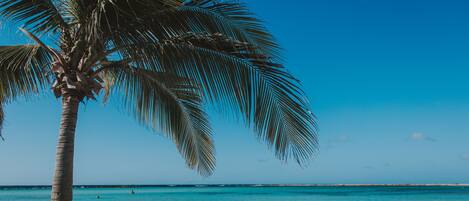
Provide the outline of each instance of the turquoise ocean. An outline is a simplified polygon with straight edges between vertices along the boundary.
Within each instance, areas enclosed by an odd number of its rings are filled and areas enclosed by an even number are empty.
[[[320,187],[316,186],[312,187],[257,187],[253,186],[249,187],[217,186],[187,186],[185,187],[147,187],[125,188],[77,188],[74,192],[74,201],[81,201],[107,200],[118,201],[469,201],[469,187],[386,187]],[[0,201],[48,201],[50,189],[46,188],[4,188],[0,187]]]

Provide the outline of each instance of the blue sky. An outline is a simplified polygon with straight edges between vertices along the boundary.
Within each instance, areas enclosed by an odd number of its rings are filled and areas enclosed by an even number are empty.
[[[253,11],[264,20],[285,49],[285,56],[290,72],[300,79],[319,121],[321,150],[307,168],[301,168],[294,164],[284,164],[276,159],[263,143],[258,141],[251,131],[239,123],[215,113],[211,114],[217,148],[218,165],[215,174],[205,179],[185,167],[184,162],[170,141],[141,127],[130,117],[120,110],[118,105],[112,102],[105,106],[99,102],[90,102],[82,107],[77,133],[76,148],[75,180],[77,184],[159,184],[202,183],[469,183],[469,81],[469,2],[461,0],[438,1],[434,0],[294,0],[282,3],[278,1],[258,0],[248,2]],[[6,109],[7,117],[4,133],[8,141],[0,143],[0,185],[10,184],[49,184],[52,176],[56,138],[59,124],[60,104],[51,94],[8,105]],[[9,26],[2,26],[0,44],[9,44],[23,41],[16,30],[9,30]]]

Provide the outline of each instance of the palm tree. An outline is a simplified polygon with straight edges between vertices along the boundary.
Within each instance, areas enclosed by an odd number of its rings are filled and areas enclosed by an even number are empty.
[[[317,149],[315,121],[303,92],[299,87],[299,82],[281,66],[280,48],[261,22],[248,11],[245,5],[236,1],[193,0],[1,0],[0,5],[0,15],[2,20],[22,25],[21,31],[34,43],[25,45],[0,46],[0,127],[3,120],[3,106],[18,98],[41,94],[51,88],[54,95],[62,100],[62,112],[51,198],[54,201],[72,201],[74,141],[79,106],[82,102],[96,99],[101,94],[104,100],[117,97],[139,123],[164,134],[172,140],[190,168],[194,169],[204,176],[208,176],[214,171],[215,161],[211,130],[204,108],[204,104],[211,104],[223,111],[241,118],[256,131],[260,139],[267,142],[280,160],[286,161],[290,159],[300,164],[307,162]]]

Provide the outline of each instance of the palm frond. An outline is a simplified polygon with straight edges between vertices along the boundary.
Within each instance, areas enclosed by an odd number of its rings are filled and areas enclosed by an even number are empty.
[[[3,139],[1,132],[3,125],[4,117],[3,108],[4,104],[14,99],[19,96],[30,95],[36,93],[48,83],[48,79],[45,73],[45,67],[49,65],[51,61],[51,57],[45,49],[39,46],[0,46],[0,138]]]
[[[197,20],[195,23],[201,23],[201,25],[205,25],[210,33],[216,33],[218,32],[238,40],[244,41],[256,46],[264,53],[276,57],[280,56],[279,51],[280,48],[271,33],[267,30],[262,21],[255,17],[253,13],[251,13],[245,4],[238,1],[228,0],[229,1],[207,0],[188,0],[178,10]]]
[[[115,87],[121,92],[125,102],[130,108],[139,122],[154,129],[163,131],[170,138],[174,141],[180,153],[186,160],[188,167],[195,169],[202,175],[207,176],[213,172],[215,166],[214,147],[211,136],[211,129],[206,114],[203,110],[202,103],[202,99],[198,91],[197,85],[194,85],[190,80],[167,73],[163,73],[149,70],[134,68],[129,65],[120,68],[110,67],[105,72],[113,77]]]
[[[86,21],[89,17],[91,14],[92,10],[96,8],[98,4],[98,0],[75,0],[71,1],[65,1],[64,4],[66,9],[65,9],[69,16],[72,16],[72,24],[82,23]]]
[[[134,41],[149,41],[166,40],[171,38],[188,32],[203,33],[221,33],[239,41],[248,42],[253,45],[257,46],[258,50],[273,57],[279,57],[280,48],[273,37],[262,24],[260,20],[255,17],[249,11],[245,5],[236,1],[214,1],[210,0],[196,1],[185,1],[185,3],[177,0],[155,1],[146,2],[149,0],[135,1],[121,1],[117,3],[110,0],[103,0],[89,24],[90,29],[100,33],[99,37],[110,39],[115,46],[121,46],[130,40]]]
[[[129,37],[140,38],[144,40],[151,40],[156,36],[165,35],[165,31],[161,31],[165,28],[157,21],[161,21],[153,14],[166,10],[170,11],[175,10],[176,6],[182,3],[178,0],[169,0],[155,1],[151,0],[129,1],[123,1],[104,0],[96,2],[96,6],[85,6],[88,8],[94,8],[88,12],[81,11],[87,14],[85,22],[85,27],[93,37],[105,42],[109,42],[109,40],[117,46],[120,44],[119,40],[122,36]],[[153,33],[149,33],[150,24],[160,31],[153,31]],[[173,24],[179,24],[179,21],[173,20]],[[185,26],[183,30],[187,30]],[[154,26],[158,24],[161,26]],[[180,30],[183,27],[179,27]],[[75,3],[80,5],[80,3]]]
[[[51,63],[51,56],[47,50],[39,46],[25,45],[21,45],[19,46],[0,46],[0,93],[3,99],[6,101],[16,98],[17,96],[28,95],[32,93],[36,93],[41,89],[43,89],[45,85],[49,83],[49,80],[45,70]]]
[[[161,72],[170,72],[196,81],[201,84],[205,95],[211,102],[224,108],[234,108],[243,114],[248,123],[254,122],[254,127],[260,137],[275,149],[277,157],[283,160],[292,158],[301,164],[306,163],[316,150],[317,144],[314,115],[310,112],[308,103],[303,92],[299,87],[299,82],[285,70],[282,65],[274,62],[272,58],[260,53],[255,45],[235,40],[220,34],[203,34],[190,33],[183,35],[179,35],[167,40],[161,41],[155,46],[151,43],[139,44],[125,48],[119,52],[125,57],[135,59],[135,65],[142,69],[148,69]]]
[[[34,32],[42,32],[55,31],[59,28],[64,28],[68,26],[64,19],[61,15],[53,0],[3,0],[0,4],[0,15],[8,19],[23,23],[26,27]]]

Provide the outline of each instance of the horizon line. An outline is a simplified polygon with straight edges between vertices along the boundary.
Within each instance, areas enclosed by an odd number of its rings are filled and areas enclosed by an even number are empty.
[[[73,185],[73,188],[134,188],[157,187],[433,187],[469,187],[469,183],[430,183],[424,184],[414,183],[416,184],[408,183],[402,183],[400,184],[122,184],[88,185]],[[0,189],[21,188],[50,188],[52,185],[0,185]]]

